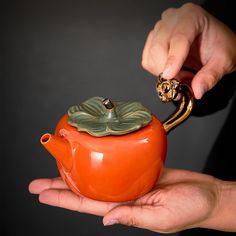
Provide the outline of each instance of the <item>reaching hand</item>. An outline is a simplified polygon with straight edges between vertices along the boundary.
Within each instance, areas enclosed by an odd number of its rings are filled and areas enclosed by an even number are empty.
[[[230,221],[225,221],[233,227],[226,226],[224,220],[231,215],[221,209],[222,200],[221,191],[221,181],[207,175],[183,170],[165,169],[154,190],[142,197],[134,201],[125,203],[119,203],[101,202],[86,198],[82,196],[78,196],[71,192],[61,178],[49,179],[40,179],[32,181],[29,187],[30,193],[39,194],[39,202],[76,211],[103,216],[103,221],[104,225],[123,224],[148,229],[153,231],[165,233],[170,232],[174,232],[189,228],[198,227],[204,227],[219,228],[222,230],[236,230],[232,223],[235,218]],[[219,216],[220,214],[228,216],[222,220]],[[220,218],[220,223],[216,220]]]
[[[158,75],[162,72],[165,79],[177,78],[181,80],[192,78],[191,85],[196,98],[200,99],[204,93],[212,88],[224,75],[233,71],[236,69],[236,39],[235,35],[230,29],[199,6],[188,3],[177,9],[170,8],[162,13],[161,20],[157,22],[154,28],[150,33],[147,39],[143,52],[142,64],[144,68],[153,74]],[[184,66],[198,73],[194,74],[180,69]]]

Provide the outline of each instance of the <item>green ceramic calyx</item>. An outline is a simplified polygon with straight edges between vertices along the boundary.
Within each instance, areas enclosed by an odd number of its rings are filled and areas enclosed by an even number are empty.
[[[112,101],[109,99],[105,99],[101,97],[93,97],[78,105],[75,105],[69,108],[68,113],[69,118],[68,121],[69,124],[75,127],[80,131],[83,131],[97,137],[111,135],[120,135],[127,134],[131,132],[135,131],[147,125],[152,119],[150,111],[144,107],[141,103],[137,102],[117,101]]]

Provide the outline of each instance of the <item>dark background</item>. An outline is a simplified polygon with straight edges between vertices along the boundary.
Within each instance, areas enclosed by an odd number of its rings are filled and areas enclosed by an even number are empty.
[[[54,160],[40,144],[39,139],[44,132],[52,132],[59,118],[66,112],[68,107],[81,102],[93,96],[109,97],[116,99],[140,101],[163,121],[175,108],[173,104],[167,105],[161,104],[155,93],[155,77],[142,69],[141,64],[142,51],[148,33],[160,17],[161,12],[169,7],[178,7],[188,1],[159,1],[155,0],[139,1],[90,0],[86,1],[23,1],[3,1],[1,9],[1,16],[3,24],[1,70],[1,121],[2,126],[1,171],[2,176],[1,207],[1,213],[3,217],[1,221],[3,235],[115,235],[159,235],[151,231],[122,226],[103,227],[101,217],[88,215],[48,206],[39,203],[37,197],[28,193],[28,183],[35,178],[57,176],[58,172]],[[211,157],[225,149],[220,147],[228,134],[234,128],[230,125],[223,137],[218,139],[229,114],[232,102],[231,98],[233,85],[227,97],[216,90],[212,95],[206,96],[197,107],[190,119],[168,135],[168,150],[166,166],[176,168],[182,168],[214,174],[218,177],[224,178],[224,173],[229,173],[221,163],[211,165]],[[204,3],[214,15],[223,12],[227,22],[233,22],[232,17],[223,10],[230,10],[233,6],[222,6],[218,3],[211,4],[203,1],[192,1],[199,4]],[[196,230],[183,232],[187,235],[193,235]],[[209,231],[207,235],[220,233]],[[214,148],[214,144],[219,148],[216,152]],[[210,109],[213,100],[214,110]],[[228,98],[222,103],[220,102],[223,98]],[[230,174],[231,179],[236,177]]]

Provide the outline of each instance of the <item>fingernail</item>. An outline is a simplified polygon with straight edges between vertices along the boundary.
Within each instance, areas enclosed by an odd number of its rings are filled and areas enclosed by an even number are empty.
[[[119,220],[113,219],[111,219],[107,221],[104,221],[103,225],[104,223],[104,226],[108,226],[120,223],[117,221]]]
[[[162,74],[163,78],[168,77],[168,75],[171,71],[171,65],[169,64],[167,64],[164,69],[163,72],[163,76]]]

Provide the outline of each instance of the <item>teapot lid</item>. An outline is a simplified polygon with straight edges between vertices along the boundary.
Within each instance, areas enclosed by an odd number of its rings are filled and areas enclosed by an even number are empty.
[[[101,97],[93,97],[89,99],[78,105],[75,105],[69,108],[68,113],[68,123],[72,126],[76,127],[80,131],[86,132],[93,136],[102,137],[100,136],[117,135],[122,135],[130,133],[139,129],[147,125],[151,122],[152,118],[150,111],[146,108],[139,102],[123,101],[111,101],[110,99]]]

